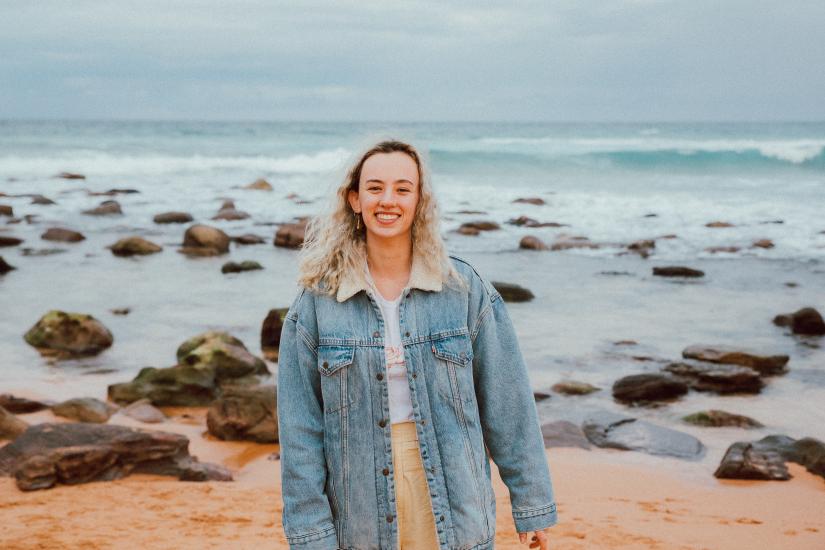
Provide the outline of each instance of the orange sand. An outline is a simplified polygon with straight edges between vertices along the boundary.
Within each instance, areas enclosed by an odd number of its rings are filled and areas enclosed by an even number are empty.
[[[620,451],[568,449],[547,450],[557,497],[560,523],[550,530],[553,549],[631,548],[660,549],[823,549],[825,541],[825,481],[790,463],[792,480],[785,482],[721,481],[697,471],[698,465],[678,462],[688,475],[680,475],[667,460],[668,468],[655,466],[660,459]],[[112,482],[101,482],[29,493],[19,492],[11,478],[0,478],[0,548],[7,549],[157,549],[250,548],[258,550],[287,548],[280,521],[279,461],[267,458],[278,446],[220,442],[204,436],[204,410],[166,409],[175,419],[154,428],[188,434],[192,442],[190,450],[202,460],[222,463],[236,471],[236,482],[185,483],[158,476],[134,476]],[[498,498],[497,549],[522,548],[513,527],[506,489],[496,473],[494,480]],[[53,419],[50,412],[22,416],[30,423]],[[111,422],[138,426],[137,422],[116,415]]]

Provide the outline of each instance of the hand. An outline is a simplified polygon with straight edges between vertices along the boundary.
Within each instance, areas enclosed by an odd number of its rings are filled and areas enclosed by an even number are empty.
[[[546,528],[541,530],[535,531],[528,547],[532,549],[537,548],[541,550],[549,550],[550,546],[548,532],[548,528]],[[519,533],[519,539],[522,544],[527,542],[528,533]]]

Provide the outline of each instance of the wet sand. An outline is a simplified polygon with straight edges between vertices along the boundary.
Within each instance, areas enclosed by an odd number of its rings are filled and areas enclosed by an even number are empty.
[[[770,548],[819,549],[825,547],[825,481],[790,462],[791,481],[778,482],[715,480],[701,463],[673,461],[617,450],[547,449],[558,505],[560,523],[551,529],[552,549],[621,548],[668,549],[737,549]],[[191,438],[190,451],[204,461],[223,463],[235,472],[235,482],[185,483],[159,476],[137,475],[111,482],[100,482],[27,493],[19,491],[11,478],[0,478],[0,547],[20,550],[76,548],[99,549],[141,548],[164,549],[238,548],[275,549],[288,548],[281,525],[280,463],[272,457],[278,446],[216,441],[204,434],[204,409],[166,409],[172,420],[161,425],[142,427],[183,433]],[[527,548],[519,543],[512,522],[507,491],[494,469],[498,516],[496,547],[504,549]],[[20,416],[31,423],[54,419],[49,411]],[[138,422],[116,415],[110,422],[138,426]]]

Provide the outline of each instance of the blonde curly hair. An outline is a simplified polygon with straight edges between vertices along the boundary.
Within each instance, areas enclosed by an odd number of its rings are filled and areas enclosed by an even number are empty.
[[[439,210],[432,189],[429,172],[421,154],[409,143],[389,138],[373,145],[359,155],[356,162],[349,168],[343,182],[338,187],[328,212],[309,220],[300,257],[299,284],[310,290],[331,295],[335,294],[345,274],[362,269],[366,258],[366,230],[363,224],[357,225],[357,217],[348,202],[349,190],[358,190],[363,163],[373,155],[400,152],[408,155],[417,164],[419,179],[419,198],[412,227],[413,255],[420,260],[429,271],[441,274],[442,283],[449,285],[465,286],[463,279],[452,264],[441,236]]]

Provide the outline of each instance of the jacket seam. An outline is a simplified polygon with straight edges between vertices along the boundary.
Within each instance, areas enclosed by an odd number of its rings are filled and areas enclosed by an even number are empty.
[[[535,507],[521,508],[513,508],[513,517],[520,519],[528,518],[542,515],[556,511],[556,502]]]
[[[298,535],[291,535],[287,536],[287,541],[291,544],[298,544],[306,542],[310,542],[324,538],[330,535],[335,535],[335,529],[332,525],[322,529]]]
[[[303,341],[313,354],[317,356],[317,348],[308,332],[295,320],[296,327],[296,331]]]

